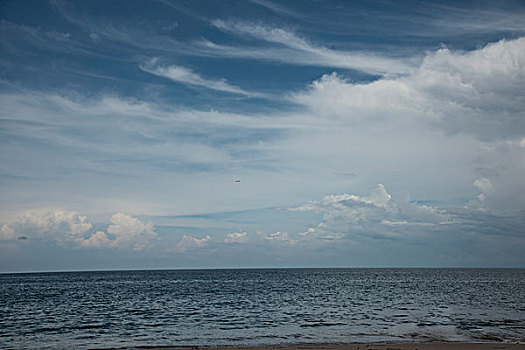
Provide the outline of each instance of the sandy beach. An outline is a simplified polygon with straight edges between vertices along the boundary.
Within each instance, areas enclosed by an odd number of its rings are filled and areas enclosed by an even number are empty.
[[[169,346],[163,347],[151,347],[147,346],[143,347],[135,347],[132,349],[149,349],[182,350],[478,350],[497,350],[506,349],[510,350],[525,349],[525,344],[493,343],[416,343],[394,344],[380,343],[382,344],[340,344],[296,345],[286,345],[280,346],[276,345],[270,346],[234,347],[173,347]]]

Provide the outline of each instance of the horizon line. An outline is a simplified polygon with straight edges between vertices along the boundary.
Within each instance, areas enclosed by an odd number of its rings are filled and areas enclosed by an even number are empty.
[[[470,266],[426,267],[422,266],[388,267],[368,267],[364,266],[358,267],[338,267],[334,266],[330,267],[320,267],[306,266],[304,267],[211,267],[193,268],[189,267],[181,268],[140,268],[118,269],[96,269],[74,270],[51,270],[29,271],[0,271],[0,275],[15,274],[65,273],[77,273],[100,272],[144,272],[167,271],[213,271],[236,270],[332,270],[343,269],[352,270],[375,270],[384,269],[389,270],[430,269],[434,270],[443,269],[467,269],[471,270],[496,269],[525,269],[525,267],[514,267],[494,266],[478,267]]]

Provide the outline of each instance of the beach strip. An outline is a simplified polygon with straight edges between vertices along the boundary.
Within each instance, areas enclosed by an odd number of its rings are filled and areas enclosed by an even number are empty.
[[[322,344],[300,345],[275,345],[259,346],[221,347],[187,347],[165,346],[153,346],[135,347],[132,349],[175,350],[503,350],[525,350],[525,344],[507,343],[458,343],[454,342],[440,343],[435,343],[379,343],[375,344],[371,343],[367,344]]]

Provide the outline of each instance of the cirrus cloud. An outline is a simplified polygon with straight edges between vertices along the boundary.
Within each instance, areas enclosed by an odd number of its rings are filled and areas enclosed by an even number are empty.
[[[191,70],[185,67],[177,65],[162,66],[157,63],[158,59],[154,58],[144,64],[139,65],[139,68],[143,71],[157,76],[166,78],[172,81],[193,86],[202,87],[217,91],[243,95],[250,97],[263,97],[263,94],[249,92],[239,87],[229,84],[225,79],[217,80],[209,79],[205,78]]]

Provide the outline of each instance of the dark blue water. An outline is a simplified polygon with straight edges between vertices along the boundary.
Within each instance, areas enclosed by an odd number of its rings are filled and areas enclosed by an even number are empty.
[[[388,341],[401,342],[424,341],[525,341],[525,269],[273,269],[267,270],[137,271],[18,274],[0,274],[0,348],[95,348],[146,345],[242,345],[300,343],[335,343]]]

